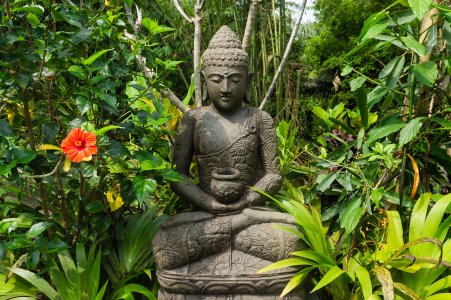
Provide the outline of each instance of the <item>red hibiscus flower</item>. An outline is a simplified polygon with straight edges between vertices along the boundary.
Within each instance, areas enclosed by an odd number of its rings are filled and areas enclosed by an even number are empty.
[[[63,151],[72,162],[89,161],[92,157],[92,155],[97,153],[96,138],[95,134],[85,131],[80,128],[75,128],[70,131],[68,135],[63,141],[61,147]]]

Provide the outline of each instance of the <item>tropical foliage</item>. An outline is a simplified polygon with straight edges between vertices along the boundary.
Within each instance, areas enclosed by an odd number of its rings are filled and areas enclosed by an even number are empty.
[[[194,26],[181,17],[172,1],[106,1],[4,0],[0,13],[0,299],[155,299],[158,291],[150,245],[152,238],[166,214],[173,214],[187,208],[169,188],[169,182],[180,178],[173,170],[170,153],[173,132],[182,113],[166,97],[170,88],[187,107],[194,105],[193,46]],[[273,264],[260,272],[291,266],[299,269],[282,294],[306,282],[313,287],[308,290],[323,299],[444,299],[450,296],[450,169],[450,60],[451,12],[448,1],[417,0],[351,1],[317,0],[314,5],[317,22],[303,25],[266,110],[276,119],[281,165],[285,180],[282,190],[267,203],[294,215],[298,229],[282,228],[301,238],[308,247],[292,254],[292,258]],[[300,6],[291,0],[260,1],[249,48],[251,70],[254,74],[251,106],[259,106],[281,61],[292,27],[292,20]],[[202,12],[201,49],[205,48],[213,33],[225,23],[242,36],[245,30],[249,6],[255,1],[207,0]],[[179,0],[188,15],[193,16],[196,0]]]

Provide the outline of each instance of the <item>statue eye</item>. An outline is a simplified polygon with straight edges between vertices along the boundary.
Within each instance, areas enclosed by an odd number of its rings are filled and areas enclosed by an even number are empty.
[[[209,80],[215,83],[220,83],[222,80],[222,78],[218,76],[213,76],[209,78]]]

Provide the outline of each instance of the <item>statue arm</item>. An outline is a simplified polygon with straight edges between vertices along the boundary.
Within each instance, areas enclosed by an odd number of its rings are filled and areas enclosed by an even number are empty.
[[[172,190],[185,201],[199,209],[205,211],[212,213],[221,213],[237,209],[233,207],[228,207],[220,203],[213,197],[203,191],[189,179],[189,171],[194,152],[194,146],[193,142],[195,122],[195,111],[188,111],[183,115],[178,128],[173,151],[173,161],[176,166],[176,171],[183,177],[183,181],[172,182],[171,185]]]
[[[258,180],[254,185],[255,188],[270,195],[275,195],[282,185],[282,177],[280,169],[280,163],[278,153],[277,137],[273,121],[270,115],[262,111],[258,111],[259,133],[258,132],[259,139],[259,153],[265,173],[263,177]],[[247,189],[245,196],[250,204],[253,205],[263,204],[265,201],[265,197],[259,193],[251,189]]]

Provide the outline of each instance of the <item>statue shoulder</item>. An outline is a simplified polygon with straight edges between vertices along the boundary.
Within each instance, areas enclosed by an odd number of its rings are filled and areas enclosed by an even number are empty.
[[[270,129],[275,127],[273,119],[270,114],[260,109],[256,108],[250,108],[255,111],[254,112],[257,117],[258,127],[262,129]]]
[[[194,123],[205,114],[206,110],[206,107],[198,107],[200,108],[195,108],[187,111],[183,114],[182,118],[182,122],[185,122]]]

